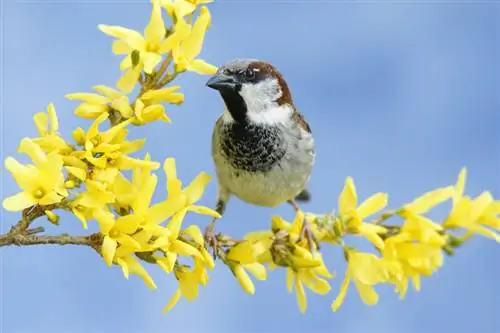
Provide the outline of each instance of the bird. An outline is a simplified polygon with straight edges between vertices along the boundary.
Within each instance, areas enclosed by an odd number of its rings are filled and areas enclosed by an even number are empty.
[[[206,86],[217,91],[221,96],[224,106],[224,110],[215,123],[212,134],[211,151],[217,177],[217,196],[215,210],[222,216],[226,209],[229,199],[234,196],[247,203],[263,207],[275,207],[287,202],[297,211],[301,209],[296,202],[308,202],[311,196],[307,187],[316,158],[315,143],[311,128],[302,113],[298,111],[292,99],[290,88],[278,68],[266,61],[249,58],[235,58],[224,63],[210,79],[206,82]],[[204,234],[206,242],[213,248],[216,257],[217,238],[215,232],[216,218],[206,228]],[[319,247],[308,222],[304,221],[300,238],[306,238],[311,250],[313,242]]]

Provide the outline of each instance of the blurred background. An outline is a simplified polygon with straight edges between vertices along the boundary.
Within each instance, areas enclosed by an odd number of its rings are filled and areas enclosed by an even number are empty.
[[[454,183],[462,165],[469,169],[468,193],[475,196],[487,188],[499,199],[500,141],[499,133],[500,117],[500,4],[496,1],[396,1],[219,1],[209,5],[214,18],[201,57],[217,66],[234,57],[257,57],[275,64],[285,76],[297,107],[306,115],[317,141],[317,161],[310,184],[313,200],[302,208],[310,212],[325,213],[334,207],[346,176],[354,177],[361,200],[380,190],[390,193],[390,207],[396,207],[426,191]],[[182,300],[168,316],[160,313],[177,285],[158,269],[151,272],[160,289],[152,293],[136,275],[125,281],[119,268],[108,268],[91,249],[80,247],[48,247],[2,248],[0,332],[52,332],[296,332],[497,332],[500,300],[500,247],[491,240],[475,237],[453,257],[446,257],[444,267],[432,277],[423,280],[421,293],[410,291],[404,301],[399,301],[391,286],[379,288],[381,298],[377,307],[364,306],[352,285],[344,304],[336,314],[329,308],[338,291],[345,267],[340,249],[329,250],[327,266],[338,274],[327,297],[310,294],[307,314],[300,314],[294,296],[286,293],[284,271],[272,271],[267,282],[257,282],[255,296],[245,295],[227,268],[221,265],[210,274],[211,281],[193,304]],[[74,103],[63,98],[66,93],[89,90],[95,84],[114,85],[119,75],[119,58],[111,54],[111,40],[95,27],[100,23],[121,25],[141,31],[149,19],[150,5],[144,1],[23,1],[3,0],[2,15],[3,30],[2,161],[7,155],[26,160],[15,152],[21,137],[38,135],[31,117],[52,102],[56,105],[63,135],[67,138],[77,125],[87,129],[91,122],[73,116]],[[218,94],[204,86],[207,77],[189,73],[177,80],[186,96],[184,106],[167,108],[173,124],[158,123],[131,130],[131,138],[148,137],[146,148],[158,162],[170,156],[177,158],[180,177],[186,183],[203,170],[215,175],[210,153],[211,128],[223,108]],[[218,229],[237,238],[250,231],[268,229],[273,213],[291,219],[294,215],[288,204],[275,209],[254,207],[234,199]],[[85,233],[76,219],[65,215],[59,228],[49,227],[49,232]],[[2,167],[2,198],[16,192],[18,187]],[[201,203],[211,206],[215,203],[216,181],[211,182]],[[2,212],[3,233],[17,220],[18,214]],[[205,226],[209,219],[190,215],[185,221]],[[156,200],[164,198],[164,176],[161,171]]]

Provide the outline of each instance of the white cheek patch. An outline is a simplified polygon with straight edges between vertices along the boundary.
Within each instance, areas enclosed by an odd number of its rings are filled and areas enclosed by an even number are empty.
[[[240,94],[243,98],[247,106],[247,116],[251,122],[258,124],[282,124],[290,121],[293,110],[291,106],[287,105],[278,105],[277,101],[282,95],[277,79],[268,79],[256,84],[244,84],[241,89]]]
[[[276,101],[281,97],[282,93],[277,80],[275,79],[267,79],[255,84],[243,84],[241,89],[239,93],[243,98],[246,102],[247,108],[250,111],[258,112],[265,111],[265,109],[272,107],[276,105]]]

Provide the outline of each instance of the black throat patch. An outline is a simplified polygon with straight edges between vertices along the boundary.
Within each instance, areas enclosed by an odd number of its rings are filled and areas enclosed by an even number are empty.
[[[221,129],[221,145],[222,151],[226,158],[233,168],[249,172],[267,172],[271,170],[275,164],[280,162],[286,152],[286,148],[283,136],[283,132],[277,127],[234,122],[236,123],[224,124]]]
[[[231,92],[221,91],[221,95],[227,108],[235,122],[242,124],[247,123],[247,106],[244,100],[241,96],[238,91]]]

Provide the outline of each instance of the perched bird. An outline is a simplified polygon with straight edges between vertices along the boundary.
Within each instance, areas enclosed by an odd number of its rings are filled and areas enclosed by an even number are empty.
[[[273,207],[289,201],[297,211],[299,208],[295,201],[309,201],[310,195],[306,188],[315,160],[315,145],[310,126],[294,105],[289,87],[281,73],[272,65],[263,61],[254,59],[234,59],[223,65],[214,76],[207,81],[207,86],[219,92],[225,105],[224,111],[216,122],[212,137],[212,156],[215,164],[218,183],[218,193],[216,211],[223,215],[228,201],[232,195],[250,204],[267,207]],[[216,248],[215,220],[207,226],[205,233],[206,242]],[[307,237],[311,247],[314,239],[308,223],[304,223],[303,237]]]

